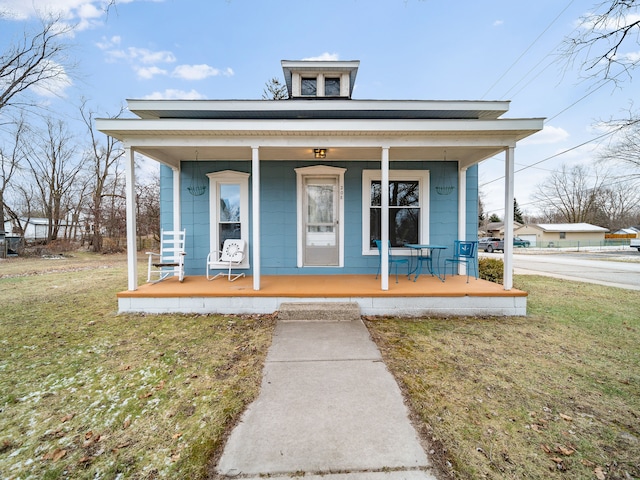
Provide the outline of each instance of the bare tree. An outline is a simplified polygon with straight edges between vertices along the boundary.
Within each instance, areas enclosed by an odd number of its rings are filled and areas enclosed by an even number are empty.
[[[574,34],[565,40],[564,49],[565,58],[569,58],[569,63],[579,62],[581,68],[589,77],[618,83],[621,79],[621,74],[626,73],[628,78],[631,78],[631,72],[640,63],[640,58],[636,53],[639,42],[640,26],[640,19],[638,15],[640,4],[639,0],[609,0],[597,4],[591,12],[581,17],[580,22]]]
[[[611,182],[607,185],[603,185],[598,194],[598,201],[599,218],[596,220],[598,225],[606,227],[613,231],[633,225],[640,214],[640,189],[637,181],[626,178],[625,179],[615,180]]]
[[[90,149],[86,154],[86,161],[92,180],[90,190],[91,198],[89,208],[91,228],[91,239],[90,243],[94,252],[101,252],[103,244],[102,236],[104,211],[103,202],[105,196],[111,194],[108,190],[108,182],[113,181],[118,177],[119,161],[124,153],[120,143],[115,138],[98,134],[94,128],[94,112],[88,109],[86,101],[83,102],[79,110],[86,127],[91,143]],[[118,118],[122,113],[122,109],[116,116],[111,118]]]
[[[25,125],[24,121],[21,117],[15,124],[10,136],[10,144],[8,138],[8,143],[6,147],[0,144],[0,231],[4,230],[4,225],[6,220],[5,211],[5,194],[10,186],[12,179],[19,169],[20,163],[25,159],[21,148],[21,138],[25,130]]]
[[[4,51],[0,53],[0,112],[8,107],[25,108],[36,105],[29,94],[36,89],[40,89],[49,93],[56,93],[61,83],[68,82],[67,72],[72,68],[66,54],[71,46],[65,41],[73,27],[62,23],[59,16],[50,16],[42,20],[39,30],[34,33],[25,31],[22,37],[9,44]]]
[[[589,223],[595,221],[598,211],[598,195],[607,176],[602,176],[595,172],[591,173],[584,165],[577,165],[570,168],[563,164],[561,169],[552,173],[550,177],[543,183],[539,185],[533,196],[539,207],[544,213],[547,218],[556,218],[559,222],[576,223],[585,222]]]
[[[46,131],[33,133],[31,141],[26,147],[27,159],[43,210],[48,220],[48,228],[47,241],[56,240],[62,222],[67,219],[69,211],[69,198],[75,187],[75,182],[81,169],[81,162],[74,162],[76,146],[64,123],[60,120],[46,119]]]
[[[612,165],[621,165],[625,170],[625,177],[629,178],[640,179],[640,114],[631,110],[628,117],[619,119],[612,119],[604,123],[611,129],[618,131],[614,138],[613,142],[606,147],[599,155],[600,162]]]
[[[280,81],[277,77],[274,77],[266,83],[263,92],[262,98],[265,100],[281,100],[289,98],[287,86]]]

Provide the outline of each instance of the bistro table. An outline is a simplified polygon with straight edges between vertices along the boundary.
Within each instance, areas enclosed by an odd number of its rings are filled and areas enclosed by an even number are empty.
[[[423,261],[427,263],[428,269],[432,276],[435,276],[443,282],[445,281],[445,277],[440,275],[440,253],[448,247],[441,245],[417,244],[404,244],[404,246],[412,250],[411,263],[413,263],[414,253],[415,251],[416,264],[415,268],[410,269],[409,277],[413,273],[415,273],[414,282],[417,280],[421,273]]]

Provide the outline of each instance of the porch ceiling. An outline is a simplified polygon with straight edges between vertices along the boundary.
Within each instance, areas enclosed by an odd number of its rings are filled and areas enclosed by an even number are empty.
[[[181,160],[193,160],[197,157],[199,161],[251,161],[251,146],[236,147],[194,145],[187,146],[155,146],[135,147],[135,151],[169,166],[178,168]],[[381,161],[381,147],[350,147],[340,146],[334,147],[320,141],[312,146],[274,147],[259,147],[260,161],[314,161],[314,148],[326,148],[327,152],[326,157],[322,162],[344,161]],[[469,166],[504,152],[505,146],[483,147],[394,147],[390,148],[390,161],[458,161],[461,167]]]

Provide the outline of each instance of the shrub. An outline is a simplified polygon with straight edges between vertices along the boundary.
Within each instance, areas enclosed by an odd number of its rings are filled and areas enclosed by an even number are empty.
[[[503,261],[499,259],[489,258],[484,257],[478,259],[479,278],[490,281],[495,283],[502,284],[503,282]]]

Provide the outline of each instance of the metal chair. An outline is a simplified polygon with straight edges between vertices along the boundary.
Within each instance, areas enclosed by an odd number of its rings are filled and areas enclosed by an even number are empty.
[[[393,265],[395,265],[396,284],[398,282],[398,265],[403,264],[407,264],[407,277],[409,277],[409,258],[403,258],[393,257],[391,254],[391,244],[389,241],[389,264],[390,270]],[[380,240],[375,240],[375,243],[378,249],[379,255],[379,262],[378,269],[376,275],[376,280],[381,272],[382,254],[382,244]]]
[[[220,276],[228,276],[228,281],[234,281],[241,277],[245,277],[245,273],[232,274],[232,268],[240,266],[245,257],[245,241],[240,239],[228,239],[225,240],[221,251],[212,252],[207,256],[206,274],[207,280],[212,280]],[[213,276],[210,275],[210,270],[218,270],[220,269],[228,270],[228,272],[220,272]]]
[[[146,252],[148,256],[148,273],[147,282],[153,283],[157,283],[171,276],[177,276],[181,283],[184,279],[184,268],[185,244],[186,230],[176,231],[166,231],[162,230],[160,238],[160,253]],[[151,280],[156,275],[157,279]]]
[[[475,274],[476,281],[478,278],[477,249],[478,241],[464,241],[456,240],[454,243],[454,257],[445,259],[445,277],[447,270],[447,264],[452,264],[452,276],[456,265],[465,264],[467,276],[467,284],[469,281],[469,274],[470,266],[473,265]]]

